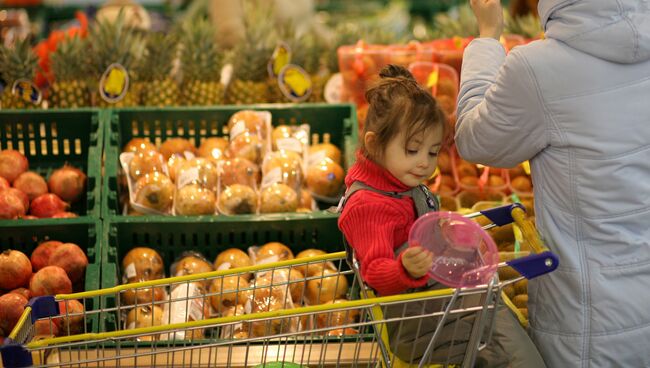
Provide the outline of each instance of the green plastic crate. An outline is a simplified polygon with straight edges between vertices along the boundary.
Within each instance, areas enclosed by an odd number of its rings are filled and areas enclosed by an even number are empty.
[[[295,125],[305,123],[310,125],[312,134],[322,135],[326,133],[330,134],[330,141],[341,149],[343,154],[343,165],[345,169],[354,162],[354,154],[358,138],[358,133],[355,107],[350,104],[287,104],[281,105],[230,106],[186,108],[144,108],[113,110],[105,116],[106,120],[105,127],[105,176],[102,206],[102,214],[104,218],[123,216],[119,198],[121,194],[118,183],[119,155],[123,146],[132,138],[145,137],[158,144],[170,137],[183,137],[193,141],[198,147],[203,137],[222,136],[222,131],[231,115],[243,109],[267,110],[272,113],[274,126],[282,124]],[[303,219],[308,217],[302,214],[286,214],[287,219]],[[244,222],[254,218],[243,216],[235,216]],[[147,216],[147,218],[160,218],[165,216]],[[215,216],[222,219],[227,216]]]
[[[0,223],[0,250],[12,249],[21,251],[29,257],[38,244],[48,240],[55,240],[74,243],[84,250],[88,258],[89,263],[85,275],[83,285],[73,285],[74,292],[98,290],[101,285],[101,248],[102,228],[100,220],[86,218],[73,218],[63,223],[34,226],[29,221],[4,221]],[[96,314],[92,317],[87,319],[86,328],[87,332],[98,332],[99,321]],[[89,310],[98,308],[99,302],[98,298],[85,298],[85,307]]]
[[[305,249],[316,248],[329,252],[343,251],[342,236],[337,227],[337,217],[314,216],[300,220],[286,221],[283,214],[254,219],[250,215],[248,221],[239,221],[234,217],[229,217],[227,221],[218,220],[216,216],[207,221],[200,221],[190,218],[177,218],[174,222],[161,219],[146,221],[135,221],[131,218],[112,219],[104,224],[104,263],[102,267],[102,288],[111,288],[121,283],[121,261],[129,250],[137,246],[151,247],[159,252],[165,263],[165,273],[169,276],[171,264],[185,251],[198,251],[212,263],[221,251],[233,247],[244,250],[253,245],[260,245],[274,241],[282,242],[291,248],[295,254]],[[102,319],[105,331],[114,331],[117,327],[115,313],[108,313]],[[107,303],[106,307],[114,307],[116,302],[115,297],[110,295],[105,298]]]
[[[101,213],[101,168],[103,141],[103,126],[101,125],[100,110],[92,109],[78,109],[76,110],[46,110],[40,111],[34,110],[0,111],[0,149],[15,149],[20,151],[28,158],[30,170],[36,171],[47,179],[52,171],[68,163],[83,170],[88,177],[86,195],[79,201],[73,205],[70,211],[74,212],[81,216],[88,216],[98,220]],[[71,219],[41,219],[37,220],[7,220],[11,222],[27,221],[31,224],[40,226],[64,222]]]

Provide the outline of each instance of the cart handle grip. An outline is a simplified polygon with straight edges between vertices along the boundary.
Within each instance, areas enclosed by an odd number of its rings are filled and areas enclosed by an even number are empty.
[[[524,238],[528,241],[530,246],[534,252],[539,254],[547,252],[550,250],[545,246],[544,246],[539,237],[536,230],[530,221],[526,218],[525,214],[525,210],[518,206],[513,206],[511,210],[512,217],[514,221],[521,231]]]

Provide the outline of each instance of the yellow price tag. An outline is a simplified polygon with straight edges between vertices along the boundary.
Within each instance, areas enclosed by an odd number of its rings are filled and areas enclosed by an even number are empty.
[[[436,65],[435,71],[434,69],[429,75],[427,79],[427,83],[426,84],[427,88],[433,88],[431,87],[437,86],[439,78],[439,69]]]
[[[281,90],[286,97],[296,102],[303,101],[308,98],[311,93],[312,85],[311,77],[300,67],[292,64],[288,64],[283,68],[278,78]]]
[[[281,72],[284,67],[290,63],[292,55],[290,47],[285,43],[280,43],[276,48],[273,53],[271,59],[269,63],[268,71],[271,78],[276,78]]]
[[[117,68],[115,68],[110,71],[105,84],[104,89],[108,94],[115,95],[119,95],[122,91],[126,82],[126,75],[124,71]]]
[[[529,175],[531,174],[531,170],[529,160],[525,161],[521,164],[526,174]]]
[[[100,97],[107,102],[111,103],[115,103],[123,99],[127,92],[129,87],[129,78],[127,70],[121,64],[114,63],[109,66],[103,74],[99,83],[99,87]]]

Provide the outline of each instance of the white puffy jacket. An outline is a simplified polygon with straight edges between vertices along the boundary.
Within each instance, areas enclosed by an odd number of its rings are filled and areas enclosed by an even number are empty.
[[[524,160],[531,160],[537,225],[546,243],[560,258],[560,267],[554,272],[529,282],[529,305],[532,335],[549,367],[650,367],[650,0],[540,0],[539,9],[547,39],[516,48],[507,56],[497,40],[477,39],[468,46],[464,55],[455,139],[461,156],[470,161],[500,167],[511,167]]]

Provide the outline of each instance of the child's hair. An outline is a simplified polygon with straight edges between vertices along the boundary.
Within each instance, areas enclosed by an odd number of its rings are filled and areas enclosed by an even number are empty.
[[[443,137],[447,136],[447,127],[444,114],[431,94],[420,86],[408,70],[400,66],[388,65],[379,72],[381,79],[376,85],[367,90],[365,95],[369,105],[364,128],[360,141],[361,152],[364,156],[376,159],[382,156],[383,152],[370,152],[369,148],[365,146],[364,138],[366,133],[370,131],[376,133],[376,148],[384,148],[401,130],[405,130],[407,141],[417,134],[434,127],[438,124],[443,124]]]

